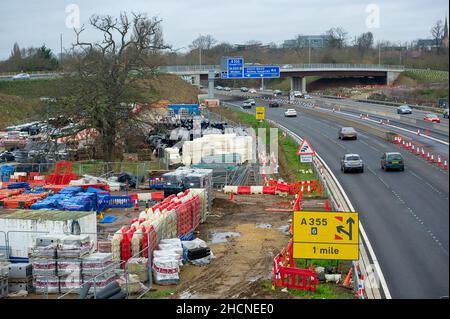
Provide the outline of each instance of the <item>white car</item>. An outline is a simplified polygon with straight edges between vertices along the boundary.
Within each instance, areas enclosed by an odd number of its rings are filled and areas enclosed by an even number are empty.
[[[20,73],[12,77],[13,80],[24,79],[30,79],[30,75],[26,73]]]
[[[302,98],[303,96],[303,94],[299,91],[294,91],[294,93],[293,93],[295,98]]]
[[[312,97],[310,95],[306,94],[304,95],[304,99],[312,99]]]
[[[251,103],[252,106],[255,106],[256,105],[256,101],[253,99],[248,99],[247,101]]]
[[[247,92],[252,93],[254,94],[257,93],[257,90],[253,88],[249,89],[250,90]]]
[[[228,92],[232,90],[231,89],[230,87],[224,87],[223,90]]]
[[[286,110],[284,114],[285,116],[286,117],[297,117],[297,113],[295,109],[287,109],[287,112]]]
[[[247,100],[243,102],[242,107],[245,109],[251,109],[252,105],[253,104],[249,101]]]
[[[216,90],[223,90],[223,87],[221,86],[216,86]]]

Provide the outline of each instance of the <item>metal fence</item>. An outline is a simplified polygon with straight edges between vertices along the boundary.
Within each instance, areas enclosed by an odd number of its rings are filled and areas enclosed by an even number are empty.
[[[136,186],[137,187],[147,184],[146,177],[148,176],[148,172],[153,171],[164,171],[168,170],[168,164],[167,159],[163,158],[151,161],[139,162],[79,162],[73,163],[73,173],[81,176],[86,175],[91,175],[96,177],[107,178],[124,172],[132,174],[137,177]],[[16,163],[15,166],[17,172],[38,172],[43,175],[51,174],[54,171],[56,163]]]

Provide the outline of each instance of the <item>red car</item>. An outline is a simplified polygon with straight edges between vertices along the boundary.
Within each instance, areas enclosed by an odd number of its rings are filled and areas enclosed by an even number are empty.
[[[424,118],[424,121],[434,123],[440,123],[440,118],[435,114],[429,113],[431,114],[426,114]]]

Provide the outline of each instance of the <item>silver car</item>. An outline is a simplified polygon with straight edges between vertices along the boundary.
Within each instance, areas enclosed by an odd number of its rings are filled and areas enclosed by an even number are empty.
[[[351,172],[349,171],[354,171],[362,173],[364,172],[364,163],[360,156],[357,154],[345,154],[341,160],[341,171],[344,173]]]
[[[403,105],[397,108],[397,114],[412,114],[412,109],[407,105]]]
[[[357,138],[357,134],[356,130],[352,127],[344,127],[339,130],[338,135],[339,139],[343,140],[346,139],[352,139],[356,140]]]

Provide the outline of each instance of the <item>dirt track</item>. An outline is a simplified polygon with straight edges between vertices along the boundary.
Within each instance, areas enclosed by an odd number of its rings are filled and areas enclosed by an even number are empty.
[[[174,298],[288,298],[287,294],[271,292],[264,289],[259,280],[272,278],[273,258],[288,243],[289,237],[280,227],[286,228],[292,213],[282,212],[269,212],[264,209],[278,207],[289,204],[289,200],[274,196],[235,196],[235,202],[229,201],[227,195],[218,193],[214,203],[213,215],[209,216],[207,222],[200,227],[200,233],[196,236],[209,242],[211,232],[236,232],[241,233],[239,237],[228,238],[226,243],[209,244],[215,256],[211,264],[205,267],[188,266],[183,269],[181,274],[182,280]],[[267,224],[272,225],[269,229]]]

